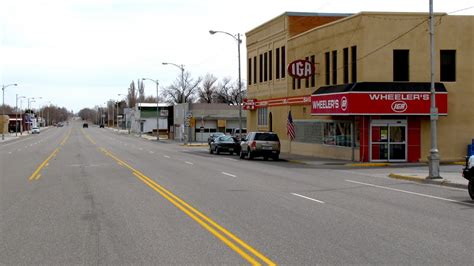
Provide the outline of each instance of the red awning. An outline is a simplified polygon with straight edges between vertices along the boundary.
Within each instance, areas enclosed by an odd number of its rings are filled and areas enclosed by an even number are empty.
[[[363,82],[359,83],[321,87],[311,95],[311,114],[314,115],[430,115],[430,83],[406,82]],[[436,104],[439,115],[447,115],[447,101],[448,93],[443,83],[435,83],[436,95]]]

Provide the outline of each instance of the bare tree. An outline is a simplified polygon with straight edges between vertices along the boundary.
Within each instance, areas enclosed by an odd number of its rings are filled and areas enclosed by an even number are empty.
[[[6,114],[12,114],[14,112],[14,108],[13,108],[10,106],[6,104],[5,105],[1,105],[0,108],[0,115],[1,115],[3,111]]]
[[[216,98],[217,88],[215,84],[217,80],[217,78],[211,74],[207,73],[204,77],[202,82],[202,86],[198,88],[198,102],[205,103],[213,103],[215,98]]]
[[[137,80],[138,92],[138,102],[144,102],[145,98],[145,90],[143,80],[139,80],[141,79]]]
[[[134,81],[132,81],[129,88],[128,89],[127,99],[129,107],[132,108],[136,106],[137,100],[137,90],[136,90]]]
[[[179,103],[192,102],[194,99],[194,95],[197,88],[201,81],[200,77],[196,80],[194,80],[189,72],[185,72],[182,77],[178,77],[173,84],[165,88],[164,89],[163,94],[166,100],[167,101],[173,103]]]
[[[216,102],[223,103],[225,103],[233,105],[237,105],[240,101],[241,99],[239,94],[239,90],[238,81],[232,83],[230,78],[224,78],[218,85]],[[241,86],[242,99],[246,97],[246,89],[244,83],[242,83]]]
[[[150,96],[146,96],[143,101],[145,103],[156,103],[157,101],[155,96],[149,95]]]

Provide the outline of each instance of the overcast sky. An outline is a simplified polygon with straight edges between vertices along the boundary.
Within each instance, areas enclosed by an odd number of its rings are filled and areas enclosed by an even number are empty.
[[[290,0],[238,0],[234,1],[210,0],[193,1],[189,0],[0,0],[0,84],[18,83],[18,87],[6,88],[5,104],[15,106],[15,94],[30,97],[43,97],[35,103],[35,108],[48,102],[77,111],[83,108],[103,104],[109,99],[121,99],[117,94],[126,94],[130,81],[145,77],[159,79],[161,87],[170,85],[180,73],[178,68],[160,64],[166,61],[184,65],[194,78],[210,72],[219,78],[228,77],[237,79],[237,44],[229,35],[211,35],[207,32],[211,29],[243,34],[286,11],[333,13],[356,13],[362,11],[405,11],[428,12],[429,0],[364,0]],[[450,12],[474,6],[473,0],[434,0],[434,12]],[[242,47],[242,78],[246,76],[246,53],[245,38]],[[155,84],[146,82],[146,95],[155,95]],[[474,15],[474,8],[470,8],[455,15]]]

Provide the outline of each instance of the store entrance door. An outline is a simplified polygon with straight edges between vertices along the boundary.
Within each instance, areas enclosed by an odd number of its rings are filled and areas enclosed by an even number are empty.
[[[370,155],[371,161],[378,162],[407,162],[407,124],[406,120],[374,120],[371,122],[370,137],[371,142],[370,145]]]

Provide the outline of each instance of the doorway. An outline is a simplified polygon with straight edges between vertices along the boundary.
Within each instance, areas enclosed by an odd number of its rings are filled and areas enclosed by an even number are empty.
[[[370,160],[376,162],[407,162],[407,124],[406,120],[374,120],[371,122],[370,133]]]

